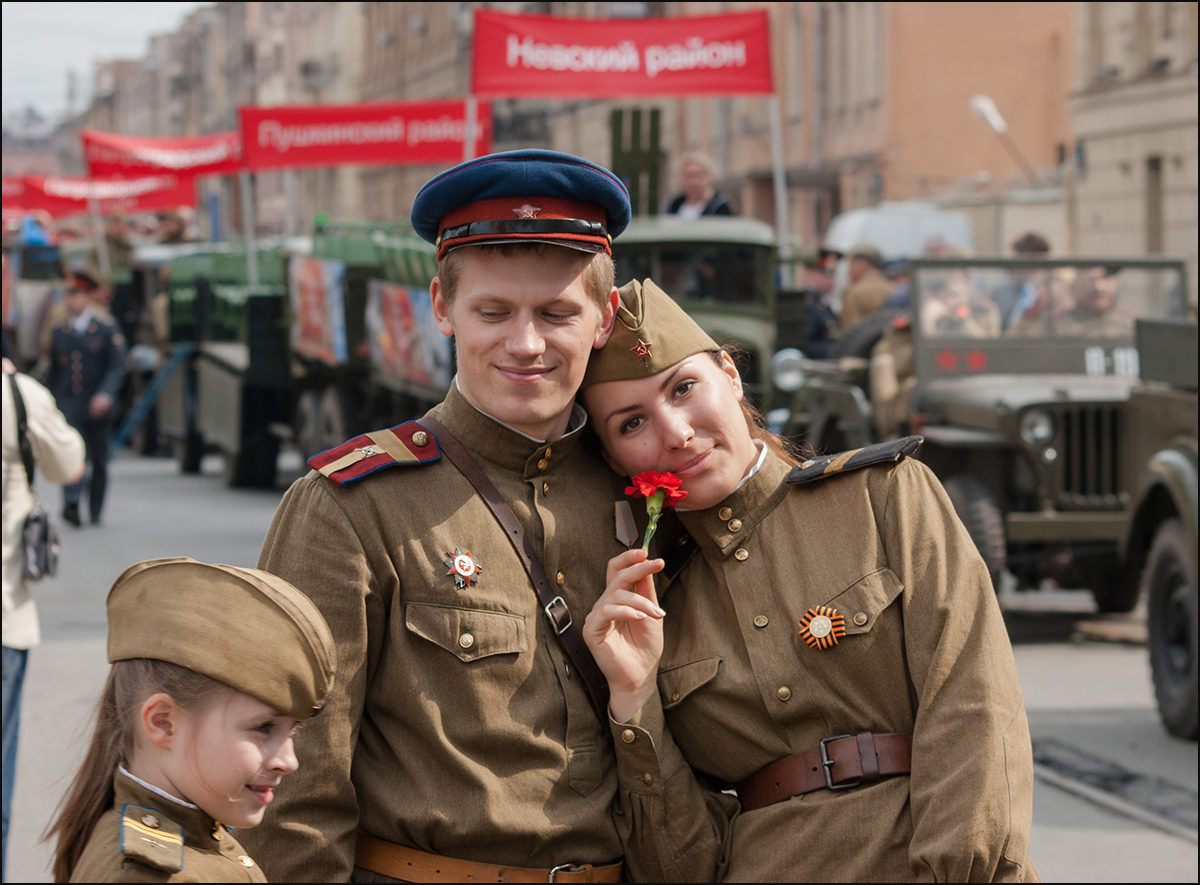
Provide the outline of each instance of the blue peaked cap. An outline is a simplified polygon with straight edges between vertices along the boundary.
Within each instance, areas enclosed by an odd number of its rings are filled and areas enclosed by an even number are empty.
[[[481,200],[509,197],[554,197],[601,205],[606,210],[608,235],[615,238],[626,228],[631,218],[630,196],[627,187],[613,172],[582,158],[564,153],[540,149],[526,149],[491,154],[464,162],[433,177],[419,191],[413,203],[411,223],[415,232],[429,242],[437,242],[440,220],[450,211]]]

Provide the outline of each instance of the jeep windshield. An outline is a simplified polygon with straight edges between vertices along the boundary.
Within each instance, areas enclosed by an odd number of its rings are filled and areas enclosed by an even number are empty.
[[[771,247],[747,244],[688,242],[660,244],[618,244],[614,249],[617,285],[649,277],[677,301],[759,306],[767,307],[773,254]]]
[[[1184,315],[1186,289],[1183,264],[1171,261],[1069,260],[923,260],[914,260],[911,281],[919,355],[917,361],[926,377],[984,372],[1023,373],[1076,373],[1136,377],[1138,369],[1133,327],[1137,318],[1170,318]]]

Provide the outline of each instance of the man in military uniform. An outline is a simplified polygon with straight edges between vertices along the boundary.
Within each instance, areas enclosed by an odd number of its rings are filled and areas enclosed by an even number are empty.
[[[571,650],[584,617],[604,588],[607,560],[627,548],[615,538],[614,507],[625,483],[581,444],[586,413],[573,402],[590,354],[611,334],[617,302],[609,244],[631,217],[627,190],[614,174],[577,157],[528,149],[486,156],[439,174],[424,186],[413,203],[413,228],[438,247],[439,272],[429,288],[438,329],[457,340],[458,373],[444,401],[419,420],[364,435],[309,460],[316,469],[290,488],[266,537],[259,564],[309,594],[327,618],[339,650],[339,678],[324,712],[296,740],[300,769],[280,790],[268,824],[244,835],[247,846],[273,881],[620,881],[622,841],[612,810],[618,784],[605,699],[591,703],[588,678],[604,680]]]
[[[1105,267],[1080,268],[1071,284],[1070,291],[1074,304],[1068,311],[1054,318],[1055,331],[1061,336],[1096,337],[1125,337],[1133,335],[1135,316],[1133,312],[1117,303],[1117,275]]]
[[[884,277],[881,271],[883,259],[878,249],[868,243],[860,243],[852,248],[848,255],[850,287],[845,292],[839,326],[843,332],[882,307],[892,290],[893,284]]]
[[[85,484],[89,490],[89,512],[92,525],[100,523],[107,482],[108,443],[113,415],[113,407],[125,377],[125,340],[115,320],[95,309],[93,300],[103,287],[97,275],[77,270],[68,283],[62,300],[68,315],[52,331],[47,383],[67,421],[81,433],[86,444],[90,476],[63,488],[63,519],[78,527],[82,524],[79,506]]]

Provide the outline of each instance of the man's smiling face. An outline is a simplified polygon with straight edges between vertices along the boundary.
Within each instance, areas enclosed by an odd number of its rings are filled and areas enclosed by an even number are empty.
[[[499,251],[465,247],[464,259],[451,302],[448,306],[436,277],[431,286],[434,317],[441,332],[456,339],[459,389],[473,406],[537,439],[556,439],[566,430],[572,406],[592,349],[602,347],[611,331],[612,305],[602,314],[586,289],[583,275],[593,255],[560,247],[503,254]]]

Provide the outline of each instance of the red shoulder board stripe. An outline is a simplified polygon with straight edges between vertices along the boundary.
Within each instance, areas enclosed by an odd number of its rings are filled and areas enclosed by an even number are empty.
[[[409,421],[386,430],[372,431],[354,438],[336,447],[315,455],[308,460],[308,465],[341,486],[360,479],[379,470],[399,465],[416,466],[440,460],[441,454],[435,436],[415,421]]]

